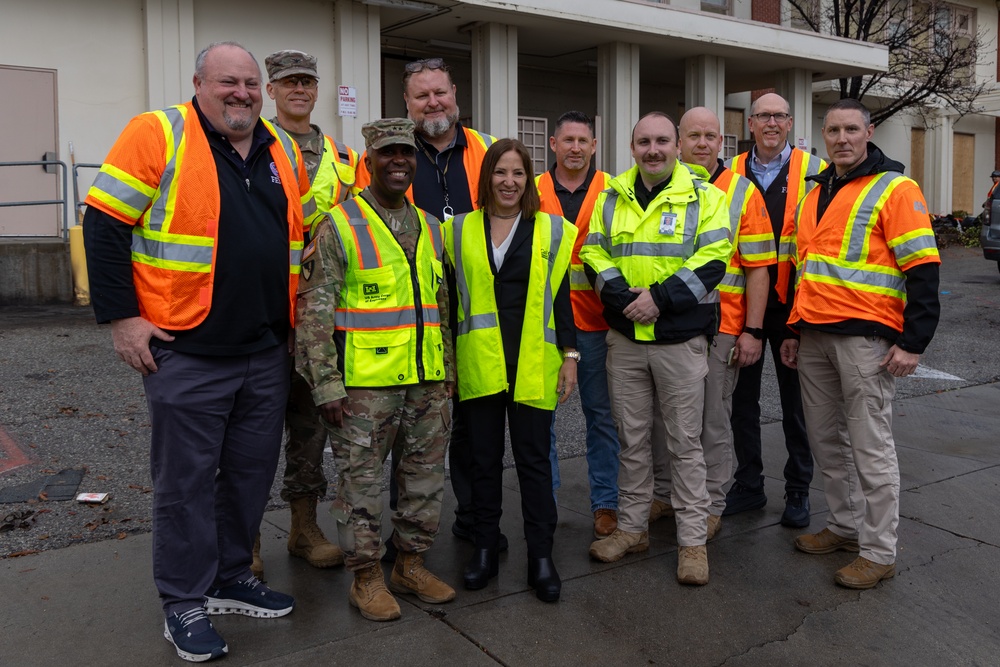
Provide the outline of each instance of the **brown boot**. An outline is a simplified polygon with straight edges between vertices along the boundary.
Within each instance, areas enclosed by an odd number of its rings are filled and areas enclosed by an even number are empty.
[[[671,504],[653,498],[650,508],[649,523],[653,523],[661,518],[669,518],[674,516],[674,510]]]
[[[294,499],[290,502],[291,514],[291,526],[289,534],[287,548],[292,555],[306,559],[309,564],[318,568],[327,568],[342,564],[345,556],[339,547],[330,543],[317,525],[316,514],[317,499],[311,496]]]
[[[421,601],[432,604],[439,604],[453,600],[455,596],[455,590],[425,568],[422,555],[416,553],[399,551],[390,577],[389,588],[395,593],[416,595]]]
[[[380,563],[376,562],[354,573],[354,579],[349,594],[349,601],[351,605],[359,609],[363,617],[375,621],[388,621],[397,619],[402,615],[398,603],[386,588],[383,574]]]
[[[617,527],[610,537],[594,541],[591,545],[589,551],[591,558],[604,562],[614,562],[622,558],[625,554],[646,551],[649,547],[648,532],[634,533],[624,531]]]
[[[869,589],[874,587],[882,580],[892,578],[895,573],[895,564],[884,565],[876,563],[864,557],[858,556],[852,563],[842,568],[835,573],[835,582],[842,586],[854,589]]]
[[[709,514],[707,521],[707,540],[712,540],[720,532],[722,525],[722,516],[720,516]]]
[[[255,577],[263,582],[264,580],[264,568],[261,556],[260,557],[261,539],[260,534],[258,531],[253,548],[252,555],[251,572]]]
[[[618,524],[617,514],[616,510],[608,509],[599,509],[594,512],[594,536],[596,540],[601,540],[611,536],[617,528]]]
[[[698,546],[681,546],[678,550],[678,563],[677,578],[679,583],[694,585],[706,585],[709,580],[709,570],[706,545]]]

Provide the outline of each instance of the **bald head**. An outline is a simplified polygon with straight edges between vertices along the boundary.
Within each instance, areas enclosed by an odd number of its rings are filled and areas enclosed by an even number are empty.
[[[754,137],[757,157],[765,163],[770,161],[784,149],[787,142],[787,137],[792,127],[792,119],[788,102],[782,96],[772,93],[768,93],[757,99],[751,107],[751,114],[748,120],[749,128]]]
[[[682,116],[679,125],[681,159],[685,162],[698,165],[704,167],[710,174],[714,174],[718,166],[718,156],[721,150],[723,141],[719,119],[713,111],[705,107],[696,107],[689,110]]]

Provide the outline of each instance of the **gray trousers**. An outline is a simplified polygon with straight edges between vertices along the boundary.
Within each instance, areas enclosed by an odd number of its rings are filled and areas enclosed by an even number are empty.
[[[876,563],[887,565],[895,562],[900,488],[899,468],[891,429],[892,403],[895,392],[895,378],[879,364],[891,345],[888,340],[877,337],[848,336],[803,329],[798,354],[798,365],[806,427],[815,458],[822,474],[826,499],[830,509],[828,528],[840,537],[857,538],[862,556]]]
[[[158,371],[143,378],[152,428],[150,460],[153,489],[153,577],[166,613],[180,612],[203,605],[205,593],[213,586],[226,586],[248,577],[253,547],[278,462],[289,383],[289,355],[284,344],[251,354],[229,357],[193,355],[152,347]]]

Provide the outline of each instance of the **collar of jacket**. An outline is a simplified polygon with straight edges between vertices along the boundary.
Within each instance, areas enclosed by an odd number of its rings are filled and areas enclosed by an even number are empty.
[[[684,205],[697,199],[696,188],[705,186],[705,182],[697,178],[689,166],[683,163],[678,159],[675,163],[670,182],[650,203],[646,210],[654,209],[665,203],[677,205]],[[637,165],[633,165],[629,170],[611,179],[609,186],[618,192],[628,203],[638,215],[642,216],[644,212],[635,197],[634,186],[635,181],[639,174]]]
[[[837,185],[841,185],[857,178],[874,175],[890,171],[904,173],[904,165],[885,155],[873,142],[867,142],[867,158],[850,172],[839,178],[836,177],[836,166],[831,162],[827,168],[818,174],[806,177],[806,181],[814,181],[824,186],[828,186],[832,183]]]

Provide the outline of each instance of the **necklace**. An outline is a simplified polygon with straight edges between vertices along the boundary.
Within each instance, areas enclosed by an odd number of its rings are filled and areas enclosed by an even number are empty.
[[[510,215],[489,214],[491,218],[502,219],[511,219],[515,218],[520,215],[520,211]]]

